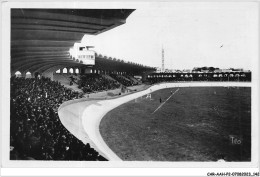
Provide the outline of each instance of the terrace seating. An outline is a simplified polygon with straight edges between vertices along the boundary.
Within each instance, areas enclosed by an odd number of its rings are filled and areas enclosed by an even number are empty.
[[[80,79],[78,82],[79,88],[83,90],[84,93],[90,93],[104,91],[115,89],[120,87],[120,84],[116,81],[112,80],[102,76],[103,75],[97,74],[83,74],[85,75],[81,75]]]
[[[128,75],[124,75],[124,77],[125,77],[134,83],[133,84],[133,85],[137,85],[141,84],[141,82],[137,80],[137,79],[132,76]]]
[[[54,74],[53,76],[53,80],[56,81],[60,82],[62,85],[69,89],[71,89],[78,92],[82,92],[82,90],[78,88],[78,84],[77,83],[79,79],[79,75],[73,74]]]
[[[98,152],[91,148],[89,144],[84,144],[67,131],[67,129],[62,124],[59,119],[57,111],[60,104],[68,100],[76,99],[81,97],[79,93],[66,88],[56,81],[52,81],[48,78],[43,77],[40,79],[28,78],[30,79],[12,77],[11,79],[10,124],[10,160],[26,160],[30,159],[43,160],[107,160],[99,155]]]
[[[123,76],[115,74],[111,74],[109,75],[123,85],[127,87],[135,85],[133,84],[135,83],[131,80]]]

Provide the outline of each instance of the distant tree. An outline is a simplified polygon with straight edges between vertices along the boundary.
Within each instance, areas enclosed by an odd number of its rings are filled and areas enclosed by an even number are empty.
[[[200,72],[201,70],[201,68],[199,67],[194,67],[192,71],[196,71]]]
[[[200,69],[204,70],[208,70],[208,67],[205,66]]]
[[[210,72],[214,72],[215,70],[215,68],[214,67],[210,67],[208,68]]]

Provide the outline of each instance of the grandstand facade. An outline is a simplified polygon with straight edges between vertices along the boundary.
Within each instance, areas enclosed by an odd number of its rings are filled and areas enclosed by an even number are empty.
[[[225,82],[223,81],[230,82],[228,81],[245,82],[250,82],[251,80],[251,73],[250,71],[246,72],[240,71],[232,71],[228,72],[188,72],[168,73],[152,73],[148,75],[147,76],[147,80],[154,84],[154,83],[161,82],[172,82],[187,81],[191,82],[192,81],[218,81]]]
[[[135,9],[52,9],[11,9],[11,73],[12,77],[18,70],[24,78],[29,71],[33,77],[37,74],[52,78],[53,72],[59,69],[68,68],[78,69],[80,73],[88,73],[89,71],[88,67],[69,56],[69,49],[73,46],[75,42],[79,42],[85,34],[96,35],[112,29],[127,22],[126,19]],[[99,55],[96,56],[96,64],[92,69],[101,73],[112,72],[122,72],[141,73],[152,68],[138,64],[125,62],[122,60]]]

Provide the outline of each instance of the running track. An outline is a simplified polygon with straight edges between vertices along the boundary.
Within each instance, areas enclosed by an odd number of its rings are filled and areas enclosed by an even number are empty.
[[[106,158],[111,161],[122,161],[107,145],[102,138],[99,129],[99,125],[102,119],[106,113],[122,104],[144,95],[161,89],[168,88],[191,87],[215,87],[219,86],[228,87],[251,87],[251,83],[235,82],[192,82],[188,83],[184,83],[164,83],[155,85],[145,90],[135,93],[112,99],[100,100],[102,99],[94,100],[89,100],[85,99],[73,100],[63,103],[60,107],[58,112],[60,120],[67,130],[71,132],[73,135],[84,143],[88,143],[97,151]]]

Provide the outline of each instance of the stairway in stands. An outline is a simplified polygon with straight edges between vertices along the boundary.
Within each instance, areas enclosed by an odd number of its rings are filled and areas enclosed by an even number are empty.
[[[74,83],[72,84],[74,85],[70,85],[70,76],[72,76],[72,75],[68,74],[53,74],[53,80],[56,81],[60,82],[63,85],[67,88],[71,89],[78,92],[82,92],[82,90],[78,88],[78,84]],[[78,81],[79,77],[80,76],[77,76],[73,75],[74,78],[76,78]]]
[[[125,77],[134,82],[135,85],[139,85],[143,82],[137,80],[137,79],[132,76],[128,76],[126,77],[125,75]]]
[[[113,78],[112,77],[108,75],[102,74],[102,78],[103,77],[107,79],[112,80],[118,82],[118,81]]]

